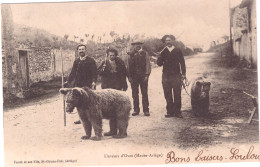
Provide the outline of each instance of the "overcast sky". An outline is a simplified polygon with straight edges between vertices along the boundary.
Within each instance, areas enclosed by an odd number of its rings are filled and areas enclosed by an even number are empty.
[[[13,19],[15,23],[22,24],[43,29],[53,34],[63,36],[65,34],[69,34],[71,40],[75,34],[81,37],[79,38],[84,38],[84,33],[100,35],[106,33],[108,37],[111,29],[120,34],[126,33],[135,34],[141,34],[145,33],[148,36],[160,37],[164,34],[173,34],[186,44],[195,44],[207,46],[212,41],[224,35],[229,35],[229,0],[148,0],[144,1],[134,1],[78,2],[56,3],[13,4],[11,6],[13,14]],[[232,7],[239,4],[242,0],[231,0],[231,5]]]

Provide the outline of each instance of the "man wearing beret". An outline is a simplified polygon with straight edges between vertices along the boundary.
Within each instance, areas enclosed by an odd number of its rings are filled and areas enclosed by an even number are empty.
[[[148,91],[148,81],[151,70],[150,58],[147,52],[145,52],[142,48],[143,43],[139,41],[136,41],[131,44],[134,48],[134,49],[131,53],[130,51],[129,70],[128,79],[131,84],[132,90],[132,94],[134,106],[134,111],[131,116],[134,116],[139,115],[140,111],[139,102],[139,84],[141,89],[142,99],[143,111],[145,116],[150,116],[149,108]]]
[[[165,35],[162,39],[163,43],[165,43],[166,47],[161,51],[160,55],[157,60],[157,64],[160,66],[163,66],[162,83],[167,106],[166,105],[167,113],[165,116],[167,118],[171,117],[175,117],[182,118],[181,111],[181,96],[182,80],[186,78],[186,70],[185,61],[182,52],[179,48],[176,47],[175,42],[175,37],[172,35]],[[173,102],[173,98],[172,91],[174,95],[174,100]]]

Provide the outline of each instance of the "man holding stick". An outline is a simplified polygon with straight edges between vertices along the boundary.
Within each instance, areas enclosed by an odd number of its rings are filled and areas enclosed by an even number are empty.
[[[88,87],[94,89],[96,88],[97,74],[97,68],[95,60],[87,55],[86,52],[86,46],[82,44],[81,44],[77,46],[77,49],[79,57],[74,61],[72,69],[70,74],[68,78],[68,81],[64,83],[64,87],[71,87],[69,88],[76,87]],[[80,121],[76,121],[75,124],[80,124]]]
[[[176,47],[175,38],[173,35],[166,35],[162,38],[162,42],[166,44],[166,46],[161,52],[157,60],[158,67],[159,66],[163,66],[162,83],[167,106],[166,105],[167,113],[165,116],[167,118],[171,117],[175,117],[182,118],[181,111],[181,96],[182,80],[186,78],[186,67],[184,58],[182,52],[179,48]],[[173,101],[173,96],[174,94],[174,99]],[[173,91],[173,95],[172,94]]]

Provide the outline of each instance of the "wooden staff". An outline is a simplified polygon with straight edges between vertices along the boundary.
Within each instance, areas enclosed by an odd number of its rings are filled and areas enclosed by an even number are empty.
[[[60,47],[61,59],[62,74],[62,89],[64,86],[64,74],[63,63],[62,48],[63,47]],[[66,126],[66,115],[65,100],[65,95],[63,95],[63,103],[64,117],[64,126]]]

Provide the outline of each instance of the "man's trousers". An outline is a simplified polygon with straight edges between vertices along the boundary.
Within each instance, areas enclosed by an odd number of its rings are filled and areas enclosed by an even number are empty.
[[[149,112],[149,108],[148,91],[148,78],[147,81],[144,81],[144,77],[138,76],[136,76],[132,78],[132,82],[131,84],[132,90],[132,94],[134,106],[134,112],[140,113],[139,102],[139,85],[140,85],[142,97],[143,111],[144,112]]]
[[[167,111],[167,114],[173,115],[174,114],[179,114],[181,110],[181,89],[182,87],[181,74],[171,74],[163,73],[162,78],[162,83],[165,97],[167,105],[166,107]]]

